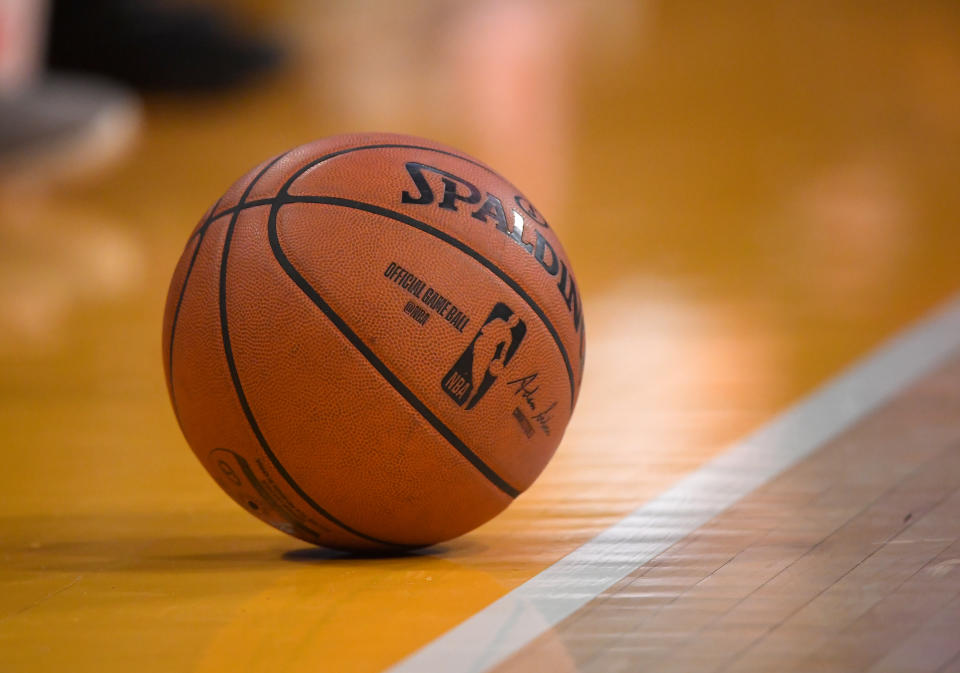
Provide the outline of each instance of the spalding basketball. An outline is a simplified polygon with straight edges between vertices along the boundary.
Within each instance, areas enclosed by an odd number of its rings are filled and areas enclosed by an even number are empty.
[[[451,148],[419,138],[384,134],[337,136],[307,144],[261,163],[237,182],[206,212],[190,237],[170,284],[163,326],[163,357],[171,401],[185,437],[205,468],[233,499],[263,521],[310,543],[344,549],[399,549],[428,545],[463,534],[495,516],[534,481],[554,453],[574,408],[583,374],[584,327],[581,301],[570,262],[548,221],[518,189],[485,164]]]

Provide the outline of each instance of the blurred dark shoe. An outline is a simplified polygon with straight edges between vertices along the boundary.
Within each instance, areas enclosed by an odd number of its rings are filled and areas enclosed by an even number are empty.
[[[280,47],[265,40],[242,35],[226,17],[208,8],[178,5],[149,0],[57,0],[53,4],[49,48],[50,65],[55,69],[78,70],[101,74],[126,83],[139,90],[192,91],[227,88],[244,82],[276,68],[283,58]]]
[[[0,178],[4,182],[14,182],[68,178],[91,172],[116,160],[131,146],[139,131],[141,115],[139,102],[135,94],[120,86],[89,76],[61,76],[48,77],[15,94],[0,96]]]

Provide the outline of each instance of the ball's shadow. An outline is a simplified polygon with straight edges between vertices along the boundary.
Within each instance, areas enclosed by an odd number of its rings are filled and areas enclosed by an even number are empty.
[[[252,521],[248,523],[240,511],[233,515],[229,513],[155,514],[109,513],[90,515],[0,517],[0,555],[9,569],[60,572],[139,572],[275,571],[289,564],[360,563],[420,559],[424,561],[472,553],[478,543],[462,540],[416,549],[354,553],[311,546]]]
[[[326,561],[345,561],[354,560],[359,562],[381,560],[412,559],[423,557],[445,556],[450,550],[450,544],[444,544],[412,549],[359,551],[351,551],[337,550],[320,547],[307,547],[288,551],[281,555],[284,560],[301,563],[318,563]]]

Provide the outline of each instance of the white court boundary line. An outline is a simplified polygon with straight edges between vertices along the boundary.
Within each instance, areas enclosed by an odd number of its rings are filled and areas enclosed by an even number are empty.
[[[480,673],[503,661],[550,628],[711,519],[836,436],[950,356],[960,345],[960,294],[910,328],[886,342],[836,377],[671,487],[565,557],[389,669],[388,673]]]

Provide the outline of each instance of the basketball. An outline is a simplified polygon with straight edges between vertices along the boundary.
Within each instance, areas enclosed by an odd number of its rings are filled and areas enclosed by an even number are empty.
[[[484,163],[434,141],[390,134],[352,134],[315,141],[267,160],[232,185],[198,222],[172,275],[163,322],[163,360],[170,399],[184,436],[207,471],[238,504],[270,525],[310,543],[344,550],[399,550],[429,545],[464,534],[497,515],[533,483],[555,452],[575,406],[583,374],[585,332],[582,303],[571,264],[547,219],[522,192]]]

